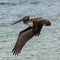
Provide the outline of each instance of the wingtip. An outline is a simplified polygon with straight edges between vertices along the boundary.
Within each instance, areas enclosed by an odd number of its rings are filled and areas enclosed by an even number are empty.
[[[13,55],[17,56],[17,54],[18,56],[20,52],[21,54],[21,51],[18,52],[13,49],[12,51]]]

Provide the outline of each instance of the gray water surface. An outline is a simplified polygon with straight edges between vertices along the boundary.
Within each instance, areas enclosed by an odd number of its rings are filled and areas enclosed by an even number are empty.
[[[60,60],[60,0],[0,0],[0,60]],[[44,26],[39,37],[34,37],[28,41],[26,45],[24,47],[21,53],[22,54],[17,55],[19,56],[14,56],[11,51],[12,51],[13,48],[17,39],[18,35],[18,33],[22,30],[28,26],[23,25],[25,24],[20,23],[13,26],[11,24],[15,21],[20,19],[25,16],[28,15],[32,18],[33,17],[39,17],[39,16],[49,19],[51,22],[52,23],[51,26],[47,27]]]

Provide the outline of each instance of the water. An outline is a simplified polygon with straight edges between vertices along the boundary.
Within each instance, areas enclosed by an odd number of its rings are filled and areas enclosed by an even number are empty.
[[[47,1],[43,0],[0,0],[0,60],[60,60],[60,0],[45,0]],[[41,32],[41,35],[38,37],[34,37],[29,41],[28,42],[24,47],[22,51],[22,53],[17,56],[14,56],[11,51],[12,51],[13,48],[15,44],[16,40],[18,36],[18,33],[26,27],[24,24],[20,23],[13,26],[11,24],[15,21],[22,18],[23,17],[25,16],[28,15],[32,18],[33,17],[37,17],[41,16],[42,17],[47,18],[51,21],[52,25],[50,27],[46,27],[44,26]]]

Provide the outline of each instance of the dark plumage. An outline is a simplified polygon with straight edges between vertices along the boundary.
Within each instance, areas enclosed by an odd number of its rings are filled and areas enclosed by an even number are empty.
[[[28,40],[32,38],[34,35],[39,36],[40,33],[43,26],[43,25],[48,26],[52,25],[51,24],[51,22],[47,19],[45,19],[41,17],[34,18],[30,19],[29,16],[25,16],[25,17],[18,21],[13,23],[12,25],[13,25],[19,22],[23,21],[23,23],[29,26],[29,27],[19,33],[17,41],[12,51],[14,53],[12,54],[18,55],[19,53],[19,51],[20,53],[22,49]]]

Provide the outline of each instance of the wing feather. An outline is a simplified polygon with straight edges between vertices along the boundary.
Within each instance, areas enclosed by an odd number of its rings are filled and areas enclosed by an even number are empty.
[[[19,53],[19,51],[20,53],[23,47],[29,39],[31,39],[34,35],[32,31],[32,29],[29,30],[21,34],[21,36],[19,36],[19,37],[15,45],[15,46],[12,51],[14,53],[12,54],[18,55]]]

